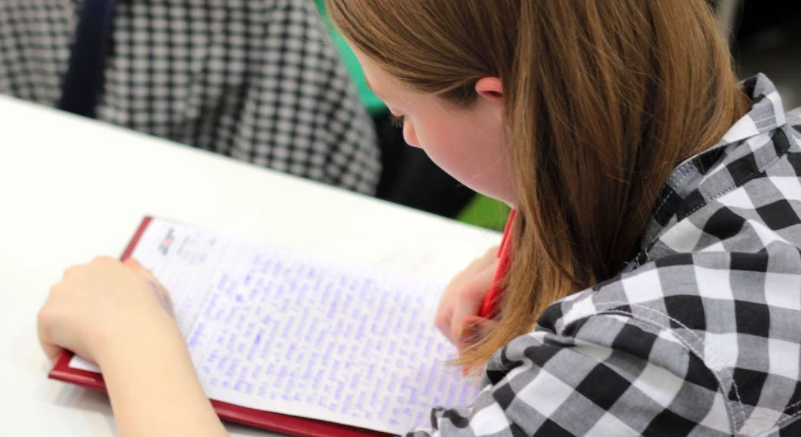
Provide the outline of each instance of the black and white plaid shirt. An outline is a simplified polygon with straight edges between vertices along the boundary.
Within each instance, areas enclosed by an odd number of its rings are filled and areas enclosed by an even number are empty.
[[[676,168],[667,183],[643,242],[642,253],[619,277],[554,304],[544,313],[533,333],[515,339],[492,358],[485,373],[487,384],[471,408],[433,411],[433,430],[416,430],[411,436],[591,436],[606,437],[649,436],[801,436],[801,181],[801,133],[801,117],[785,114],[773,84],[763,75],[747,80],[743,85],[754,101],[751,111],[734,125],[719,144]]]
[[[176,0],[164,1],[118,0],[115,12],[113,36],[105,73],[104,94],[98,108],[98,118],[118,125],[220,153],[260,165],[364,193],[374,193],[380,172],[379,152],[371,121],[360,104],[347,74],[310,0]],[[1,0],[0,5],[0,92],[54,107],[61,95],[61,81],[67,68],[80,0]]]

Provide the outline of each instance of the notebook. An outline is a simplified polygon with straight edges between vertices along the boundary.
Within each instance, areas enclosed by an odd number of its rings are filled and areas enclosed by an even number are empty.
[[[172,297],[176,321],[187,343],[200,381],[221,419],[302,437],[399,435],[417,426],[429,426],[432,407],[455,407],[468,405],[478,395],[479,381],[461,376],[461,371],[447,364],[457,351],[433,326],[433,318],[444,284],[430,279],[414,278],[384,268],[354,264],[276,246],[254,243],[168,220],[145,217],[121,258],[134,257],[163,283]],[[105,392],[99,368],[67,352],[60,357],[49,377]]]

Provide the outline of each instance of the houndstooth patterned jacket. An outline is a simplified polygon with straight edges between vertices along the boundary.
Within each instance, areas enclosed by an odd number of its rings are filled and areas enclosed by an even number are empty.
[[[98,108],[98,119],[271,168],[364,193],[374,193],[380,172],[379,152],[371,121],[364,111],[311,0],[178,0],[162,1],[118,0],[114,14],[113,35],[105,73],[104,93]],[[61,81],[66,71],[81,0],[3,0],[0,4],[0,92],[54,107],[61,96]]]
[[[494,356],[486,370],[485,387],[472,407],[452,410],[436,409],[432,415],[433,428],[413,431],[409,436],[591,436],[608,437],[645,436],[801,436],[801,178],[801,114],[785,115],[780,98],[770,81],[762,74],[742,84],[754,102],[749,113],[733,126],[720,143],[676,168],[666,184],[642,244],[642,252],[619,277],[553,304],[541,317],[534,331],[511,342]]]

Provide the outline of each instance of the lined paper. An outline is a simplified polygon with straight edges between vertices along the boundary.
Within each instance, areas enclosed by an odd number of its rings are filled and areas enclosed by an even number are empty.
[[[209,398],[250,408],[324,420],[401,435],[411,427],[428,424],[431,408],[438,406],[467,406],[478,393],[478,382],[464,379],[458,370],[445,364],[456,355],[456,349],[433,328],[433,316],[444,284],[397,274],[385,269],[349,264],[272,246],[253,244],[164,220],[153,219],[132,255],[170,290],[178,325],[186,340],[203,387]],[[96,371],[95,367],[76,358],[70,366]]]

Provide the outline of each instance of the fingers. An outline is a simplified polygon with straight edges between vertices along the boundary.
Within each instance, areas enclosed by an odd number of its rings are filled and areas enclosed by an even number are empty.
[[[459,349],[466,347],[463,340],[466,337],[465,332],[466,324],[469,318],[477,317],[482,303],[483,298],[462,297],[456,301],[451,322],[450,330],[453,341]]]
[[[459,339],[459,343],[463,345],[463,348],[475,343],[475,342],[479,340],[490,330],[495,327],[498,323],[497,321],[477,316],[469,316],[462,321],[464,326],[462,331],[462,335]]]
[[[435,325],[449,341],[454,342],[451,330],[451,322],[453,315],[453,309],[454,299],[457,291],[461,289],[464,282],[467,276],[466,270],[457,274],[446,287],[440,300],[435,318]]]
[[[140,264],[134,258],[130,257],[123,261],[124,265],[129,268],[133,271],[149,280],[156,280],[150,271],[145,268]]]
[[[174,317],[174,311],[171,299],[168,292],[164,286],[160,284],[160,283],[150,271],[145,268],[133,258],[129,257],[122,263],[127,267],[147,280],[156,295],[161,306],[170,316]]]
[[[166,291],[151,274],[134,260],[128,260],[124,263],[112,257],[98,257],[87,264],[72,266],[65,270],[64,277],[51,288],[48,298],[39,313],[37,321],[38,340],[43,351],[49,360],[56,360],[63,350],[69,350],[82,357],[91,360],[111,343],[107,339],[139,330],[130,327],[140,327],[154,320],[165,320],[159,306],[169,315],[173,315],[171,302]]]
[[[497,252],[498,246],[490,248],[480,257],[471,262],[467,268],[457,274],[451,281],[443,292],[434,321],[437,327],[449,341],[459,346],[459,339],[463,334],[464,326],[463,319],[469,316],[477,316],[492,280],[498,264]]]
[[[51,363],[55,363],[64,351],[64,349],[54,344],[47,342],[40,338],[40,345],[44,353],[47,358]]]
[[[435,325],[440,331],[451,343],[456,344],[455,340],[453,337],[451,327],[451,322],[453,315],[453,306],[441,303],[437,314],[435,320]]]
[[[497,321],[476,316],[471,316],[464,320],[465,325],[463,337],[462,337],[459,342],[465,346],[459,348],[460,351],[469,346],[474,344],[486,335],[499,324]],[[465,376],[477,369],[468,367],[462,367],[462,374]]]
[[[38,314],[37,323],[37,333],[40,346],[46,356],[51,362],[55,362],[64,350],[64,349],[55,344],[50,338],[49,334],[48,325],[51,317],[46,307],[43,307]]]
[[[476,259],[470,264],[466,270],[471,271],[482,271],[487,268],[491,266],[497,265],[498,261],[498,255],[499,246],[495,246],[488,249],[481,257]]]
[[[477,273],[473,278],[462,285],[461,289],[457,291],[456,299],[453,306],[453,313],[451,319],[451,335],[457,347],[461,349],[467,346],[462,339],[470,337],[465,335],[466,321],[469,318],[478,316],[484,299],[491,284],[495,273],[495,268],[494,264],[485,267],[482,271]]]
[[[484,259],[488,259],[492,261],[494,261],[497,259],[499,250],[500,250],[500,245],[496,245],[496,246],[491,247],[487,250],[482,258]]]
[[[43,335],[41,328],[38,333],[40,346],[48,360],[52,362],[55,362],[64,350],[64,349],[58,346]]]

